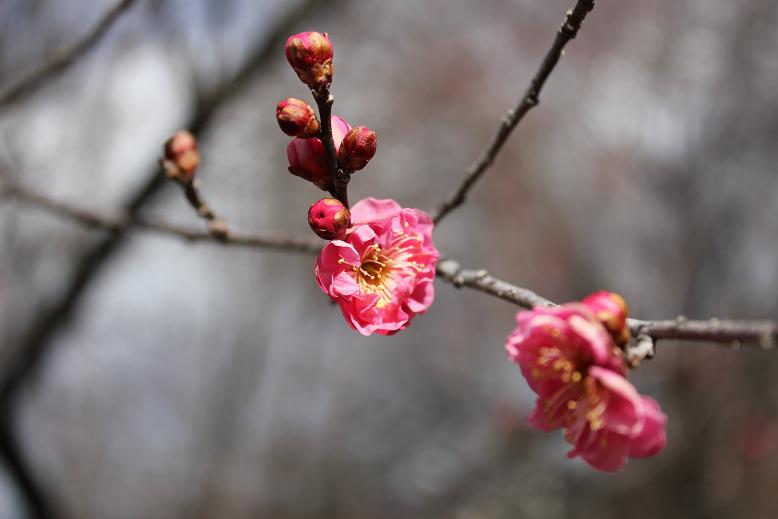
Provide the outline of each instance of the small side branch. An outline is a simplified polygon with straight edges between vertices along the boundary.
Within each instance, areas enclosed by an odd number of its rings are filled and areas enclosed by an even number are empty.
[[[32,94],[45,84],[47,80],[64,71],[75,63],[97,45],[121,15],[133,5],[136,0],[121,0],[112,7],[106,11],[96,25],[80,40],[52,56],[51,58],[38,68],[9,87],[0,94],[0,110],[5,107]]]
[[[468,169],[462,182],[453,194],[439,206],[433,216],[433,221],[437,224],[452,211],[464,203],[469,192],[492,164],[512,132],[527,113],[531,109],[539,104],[539,97],[543,86],[558,62],[567,43],[575,38],[586,16],[594,8],[595,0],[578,0],[574,8],[568,11],[565,20],[558,31],[550,50],[546,54],[539,68],[526,91],[516,107],[508,112],[496,134],[479,159]]]
[[[314,254],[319,252],[322,246],[321,241],[306,237],[297,237],[273,233],[248,233],[229,230],[224,225],[223,232],[202,231],[145,217],[138,216],[133,218],[128,215],[114,215],[104,214],[55,200],[16,184],[2,184],[0,188],[0,193],[26,202],[62,217],[76,221],[85,226],[103,229],[112,232],[123,232],[135,227],[144,230],[175,237],[192,242],[216,242],[226,245],[307,254]]]

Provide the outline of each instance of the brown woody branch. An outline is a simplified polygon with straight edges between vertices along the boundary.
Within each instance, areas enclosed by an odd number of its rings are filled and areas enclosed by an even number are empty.
[[[319,90],[312,90],[313,95],[318,108],[320,120],[320,126],[319,137],[323,144],[326,153],[327,163],[330,170],[332,185],[331,195],[339,200],[346,208],[350,208],[347,189],[350,175],[339,168],[337,152],[334,143],[332,132],[331,117],[334,98],[329,91],[329,87],[323,87]]]
[[[778,325],[773,321],[744,321],[711,319],[707,320],[689,320],[681,316],[672,320],[650,320],[628,319],[628,325],[633,336],[638,337],[642,335],[649,337],[653,340],[666,339],[693,341],[706,341],[733,344],[756,344],[765,349],[772,349],[778,339]],[[484,270],[465,270],[453,259],[443,259],[438,263],[437,272],[438,276],[457,287],[466,287],[478,290],[525,308],[531,308],[535,306],[557,306],[556,304],[527,289],[516,286],[496,278]]]
[[[113,231],[125,231],[135,225],[140,229],[178,237],[190,241],[207,241],[243,247],[309,254],[317,254],[321,249],[321,241],[312,238],[294,237],[273,233],[257,234],[228,231],[223,235],[194,230],[168,223],[141,217],[107,215],[57,201],[16,184],[0,184],[0,194],[4,193],[85,225]],[[771,349],[778,338],[778,325],[773,321],[746,321],[710,319],[706,320],[689,320],[683,317],[670,320],[651,320],[629,319],[628,324],[634,337],[643,337],[643,341],[638,341],[639,351],[632,352],[637,362],[653,355],[653,349],[649,347],[647,340],[669,339],[693,341],[706,341],[733,344],[756,344],[765,349]],[[537,306],[557,306],[557,304],[528,289],[520,287],[494,277],[486,271],[465,269],[455,260],[446,257],[437,264],[437,277],[459,288],[465,287],[480,291],[521,307],[530,308]]]
[[[321,240],[304,237],[297,237],[273,233],[248,233],[226,229],[225,225],[222,230],[215,231],[209,224],[209,231],[203,231],[137,215],[124,214],[114,215],[106,214],[56,200],[17,184],[5,182],[0,186],[0,193],[34,205],[58,216],[74,220],[85,226],[98,228],[113,232],[123,232],[135,228],[180,238],[192,242],[215,242],[233,246],[309,254],[318,253],[322,246]]]
[[[567,12],[565,20],[559,29],[551,47],[545,56],[539,68],[526,91],[516,107],[508,112],[501,124],[496,134],[479,159],[469,167],[463,180],[455,192],[438,207],[433,216],[433,221],[437,224],[452,211],[464,203],[469,192],[492,164],[505,143],[514,129],[527,113],[531,109],[539,104],[539,96],[544,85],[563,53],[564,48],[569,41],[575,38],[586,16],[594,8],[595,0],[578,0],[574,8]]]
[[[96,25],[85,35],[79,40],[68,47],[56,53],[39,68],[23,77],[0,94],[0,109],[4,108],[16,101],[20,100],[34,93],[50,79],[56,75],[63,72],[96,46],[122,14],[134,4],[136,0],[121,0],[105,12]]]

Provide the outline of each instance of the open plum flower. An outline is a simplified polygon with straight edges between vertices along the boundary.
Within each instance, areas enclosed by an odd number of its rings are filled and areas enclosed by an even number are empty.
[[[564,428],[566,440],[574,446],[567,456],[578,456],[597,469],[612,472],[624,467],[627,457],[645,457],[655,455],[664,448],[666,419],[653,399],[640,395],[625,377],[626,371],[621,352],[606,329],[587,306],[576,302],[554,308],[537,307],[531,311],[518,312],[516,329],[507,338],[506,349],[511,360],[518,364],[533,391],[538,395],[537,403],[528,420],[532,425],[546,432]]]
[[[348,324],[363,335],[377,334],[390,335],[406,328],[415,316],[426,312],[433,302],[435,269],[439,254],[431,239],[433,223],[426,212],[416,209],[403,208],[393,200],[379,200],[368,197],[351,207],[352,226],[343,240],[334,240],[327,244],[318,256],[315,270],[317,282],[322,290],[338,303]]]

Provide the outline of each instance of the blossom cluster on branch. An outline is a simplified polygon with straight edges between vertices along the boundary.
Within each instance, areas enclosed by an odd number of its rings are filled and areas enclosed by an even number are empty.
[[[530,387],[538,396],[536,406],[529,418],[530,423],[541,430],[550,431],[563,428],[565,439],[574,446],[567,456],[579,456],[595,468],[605,471],[615,471],[623,467],[627,457],[639,458],[655,455],[664,448],[666,419],[655,400],[639,394],[627,380],[623,347],[629,339],[629,330],[626,323],[627,309],[623,299],[616,294],[600,291],[585,298],[579,303],[571,303],[556,307],[539,307],[517,313],[517,326],[506,340],[506,349],[510,359],[519,366]]]
[[[276,104],[276,121],[283,132],[293,138],[286,147],[290,173],[310,182],[330,195],[313,203],[307,212],[310,229],[327,242],[319,252],[314,269],[316,284],[339,306],[348,325],[362,335],[391,335],[407,328],[417,315],[425,313],[433,302],[435,273],[456,286],[472,286],[532,309],[516,314],[517,326],[507,337],[505,346],[510,360],[517,364],[537,398],[536,406],[527,421],[545,432],[564,429],[564,438],[573,446],[567,456],[580,458],[596,469],[609,472],[620,470],[628,459],[654,456],[664,448],[667,418],[653,398],[640,394],[626,378],[627,370],[653,355],[653,322],[628,319],[627,302],[617,294],[600,290],[578,302],[557,306],[542,297],[489,276],[485,271],[464,272],[447,260],[438,265],[440,255],[432,240],[433,229],[443,216],[462,203],[465,194],[490,163],[517,120],[515,113],[508,126],[503,125],[488,152],[434,219],[422,210],[402,207],[396,200],[369,197],[349,207],[347,188],[353,174],[364,169],[376,153],[377,135],[365,126],[351,127],[344,119],[330,113],[334,99],[329,90],[334,76],[332,43],[326,33],[306,32],[289,37],[285,47],[286,57],[301,81],[310,88],[319,113],[304,101],[290,97]],[[216,217],[200,196],[193,176],[199,162],[196,142],[187,132],[179,132],[166,143],[163,165],[169,177],[181,185],[191,205],[208,221],[214,239],[230,240],[226,225]],[[559,33],[538,77],[523,99],[524,112],[537,103],[538,92],[565,44],[575,34],[565,27],[578,27],[592,5],[580,1]],[[772,337],[774,324],[733,323],[733,333],[753,328]],[[635,347],[630,345],[632,331],[638,336]]]
[[[315,270],[316,280],[322,291],[338,304],[348,324],[363,335],[378,334],[389,335],[407,327],[415,316],[425,312],[433,302],[435,269],[439,254],[432,242],[432,220],[424,211],[401,207],[396,201],[367,198],[349,208],[346,189],[351,175],[364,169],[376,153],[377,139],[376,133],[363,126],[353,128],[342,118],[328,113],[334,100],[329,90],[334,74],[332,45],[327,35],[316,32],[305,32],[288,37],[284,51],[289,63],[300,79],[311,89],[323,122],[319,121],[313,108],[297,98],[288,98],[278,103],[275,116],[282,131],[294,138],[287,147],[289,171],[330,193],[332,197],[320,199],[308,209],[308,223],[316,235],[329,241],[318,255]]]

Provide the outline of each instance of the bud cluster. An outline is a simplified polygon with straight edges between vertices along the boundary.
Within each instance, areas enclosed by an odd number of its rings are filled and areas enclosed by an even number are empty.
[[[377,135],[365,126],[352,127],[342,118],[335,115],[330,116],[330,128],[324,128],[312,106],[304,101],[290,97],[279,102],[276,107],[276,119],[281,131],[294,138],[287,147],[288,168],[289,172],[312,183],[322,190],[330,193],[333,198],[323,198],[310,207],[308,218],[312,230],[323,239],[332,240],[344,237],[350,225],[350,215],[345,194],[345,187],[352,173],[363,170],[376,153]],[[312,90],[320,110],[329,115],[332,98],[328,93],[333,77],[333,49],[327,33],[303,32],[288,38],[285,47],[287,60],[302,82]],[[335,156],[328,156],[326,142],[331,136]]]

